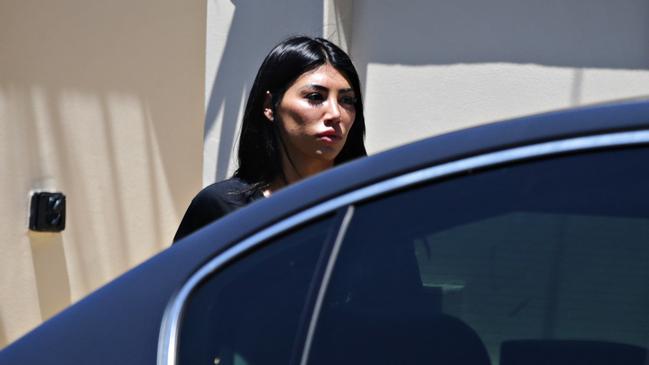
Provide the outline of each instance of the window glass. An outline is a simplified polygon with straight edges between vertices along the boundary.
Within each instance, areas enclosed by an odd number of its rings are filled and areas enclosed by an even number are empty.
[[[645,364],[649,333],[649,159],[649,148],[636,148],[558,157],[479,171],[401,192],[358,206],[340,251],[317,325],[309,360],[309,364],[344,363],[397,364]]]
[[[301,333],[305,331],[305,317],[312,301],[312,287],[320,258],[325,249],[324,244],[332,228],[332,219],[326,219],[306,226],[292,233],[272,241],[213,275],[193,292],[187,302],[180,329],[178,357],[178,364],[234,365],[289,364],[292,358],[301,354]]]

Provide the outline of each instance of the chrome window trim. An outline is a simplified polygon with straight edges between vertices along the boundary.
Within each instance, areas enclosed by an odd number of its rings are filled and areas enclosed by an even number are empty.
[[[348,206],[342,222],[340,225],[332,250],[327,261],[327,265],[322,279],[320,283],[318,293],[309,324],[304,346],[302,350],[300,365],[306,365],[310,354],[310,351],[313,337],[324,300],[335,265],[342,242],[345,236],[354,212],[354,205]]]
[[[372,197],[419,183],[452,175],[469,170],[534,158],[570,152],[574,152],[612,147],[649,143],[649,130],[638,130],[577,137],[540,143],[497,151],[449,162],[415,171],[370,185],[326,201],[281,221],[251,236],[212,259],[189,278],[187,282],[171,298],[163,316],[159,337],[157,365],[176,365],[177,339],[184,304],[195,287],[206,277],[246,251],[267,240],[300,224],[340,208]]]

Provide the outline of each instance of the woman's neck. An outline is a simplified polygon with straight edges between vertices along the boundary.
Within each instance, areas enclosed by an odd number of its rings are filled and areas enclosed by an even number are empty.
[[[292,157],[290,160],[285,154],[282,154],[282,160],[283,176],[278,176],[271,183],[268,189],[263,191],[264,196],[269,196],[274,192],[286,186],[323,171],[333,166],[333,161],[319,160],[313,160],[305,161],[305,159]]]

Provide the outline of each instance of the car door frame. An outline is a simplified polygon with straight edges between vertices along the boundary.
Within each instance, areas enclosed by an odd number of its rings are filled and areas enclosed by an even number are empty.
[[[649,144],[649,128],[645,127],[637,130],[598,133],[552,140],[493,151],[423,168],[365,186],[318,204],[266,228],[234,245],[199,268],[171,298],[166,308],[160,327],[157,358],[157,365],[176,365],[177,345],[179,329],[185,304],[193,291],[202,281],[229,263],[274,237],[287,232],[304,223],[338,211],[344,211],[343,219],[336,221],[338,232],[324,274],[318,286],[318,297],[309,321],[300,365],[308,363],[309,345],[316,327],[319,310],[318,303],[321,303],[327,289],[328,278],[335,265],[337,251],[344,238],[347,226],[353,215],[353,206],[358,203],[375,197],[423,183],[427,183],[466,172],[534,159],[617,147],[645,145]]]

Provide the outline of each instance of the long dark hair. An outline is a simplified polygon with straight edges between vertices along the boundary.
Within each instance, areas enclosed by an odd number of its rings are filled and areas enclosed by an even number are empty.
[[[345,145],[334,161],[334,166],[367,154],[364,144],[365,126],[360,84],[358,75],[348,55],[336,45],[326,39],[298,36],[287,39],[275,46],[266,57],[258,72],[249,95],[244,114],[238,149],[238,159],[239,167],[233,175],[251,184],[256,189],[266,189],[272,181],[279,177],[285,178],[282,167],[282,143],[275,123],[269,123],[263,112],[265,99],[267,90],[271,93],[273,110],[277,109],[285,92],[296,79],[306,72],[328,63],[341,73],[350,83],[356,97],[354,122],[349,132]]]

